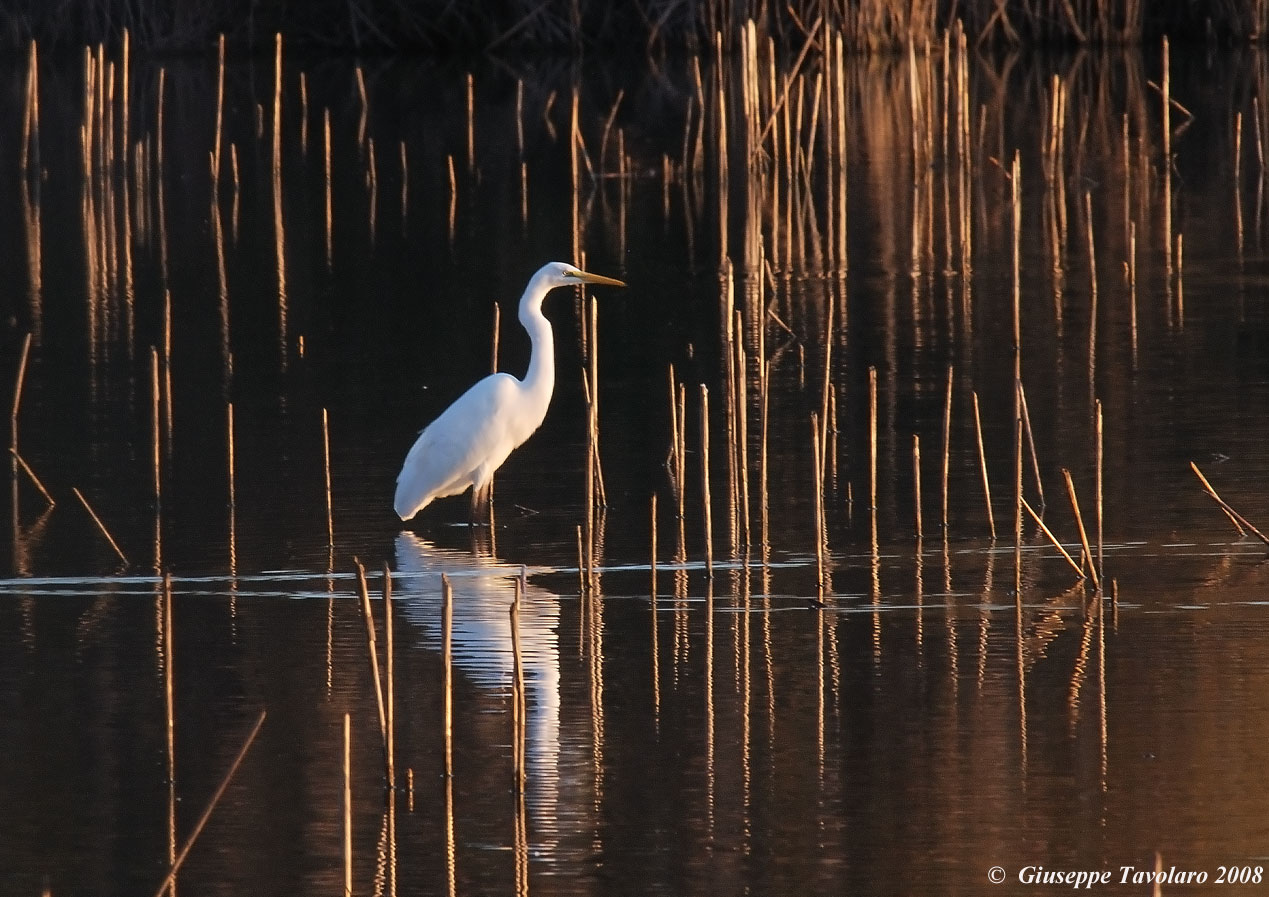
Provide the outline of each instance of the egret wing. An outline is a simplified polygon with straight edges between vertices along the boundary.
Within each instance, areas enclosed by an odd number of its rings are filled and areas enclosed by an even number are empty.
[[[508,432],[508,410],[517,391],[518,381],[510,375],[499,373],[487,377],[476,383],[421,432],[408,454],[397,480],[394,508],[402,520],[408,520],[435,498],[458,494],[498,467],[515,446]]]

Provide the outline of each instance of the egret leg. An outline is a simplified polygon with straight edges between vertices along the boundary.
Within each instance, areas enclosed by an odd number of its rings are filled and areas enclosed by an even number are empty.
[[[473,486],[471,496],[471,525],[476,526],[492,526],[492,517],[491,484],[485,484],[481,486]]]

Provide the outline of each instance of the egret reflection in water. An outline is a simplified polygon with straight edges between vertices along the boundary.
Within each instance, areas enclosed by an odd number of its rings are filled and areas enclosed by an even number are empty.
[[[461,551],[440,548],[410,532],[400,532],[395,541],[398,609],[422,636],[426,645],[442,650],[442,573],[449,577],[453,586],[452,651],[456,670],[482,689],[510,696],[513,673],[513,656],[509,612],[520,567]],[[529,581],[525,586],[520,615],[520,638],[524,667],[527,714],[528,805],[536,820],[535,831],[548,844],[553,838],[560,793],[560,660],[558,642],[559,596]]]

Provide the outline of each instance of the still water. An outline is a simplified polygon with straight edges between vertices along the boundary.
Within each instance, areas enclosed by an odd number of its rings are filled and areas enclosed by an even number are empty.
[[[230,59],[222,78],[215,61],[70,56],[7,60],[0,165],[5,377],[16,376],[29,332],[15,444],[55,504],[13,463],[0,598],[0,880],[6,893],[152,894],[186,844],[261,711],[268,717],[176,875],[180,894],[340,893],[345,886],[343,716],[351,714],[351,869],[354,894],[982,894],[999,866],[1003,893],[1028,892],[1027,870],[1110,872],[1102,891],[1144,893],[1137,872],[1202,872],[1220,893],[1262,893],[1269,859],[1269,588],[1263,543],[1237,533],[1189,469],[1193,460],[1232,507],[1268,527],[1269,297],[1261,57],[1172,53],[1165,105],[1159,54],[993,59],[949,46],[912,58],[777,57],[741,39],[722,68],[710,58],[487,64],[474,71],[416,61]],[[558,387],[544,428],[498,471],[493,531],[469,530],[466,499],[442,500],[404,529],[390,511],[394,476],[418,429],[490,368],[497,304],[500,366],[521,373],[529,355],[514,301],[541,262],[584,255],[586,268],[631,284],[598,296],[597,347],[583,323],[591,302],[558,290],[546,304],[556,328]],[[389,794],[354,558],[366,564],[384,663],[382,569],[392,573],[397,791]],[[1063,471],[1069,471],[1104,589],[1082,582],[1029,516],[1015,556],[1014,257],[1027,413],[1022,492],[1077,563],[1083,550]],[[527,784],[513,790],[511,603],[521,571]],[[453,582],[453,777],[444,776],[442,572]],[[605,507],[588,516],[587,367],[595,350]],[[706,553],[700,385],[709,391],[711,551]],[[826,412],[820,549],[811,414]],[[71,489],[78,489],[120,548],[117,554]],[[684,426],[680,479],[674,421]]]

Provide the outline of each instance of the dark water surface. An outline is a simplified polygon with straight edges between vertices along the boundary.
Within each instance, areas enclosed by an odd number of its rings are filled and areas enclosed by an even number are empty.
[[[0,151],[3,370],[16,376],[24,335],[33,334],[18,416],[17,448],[57,502],[51,509],[15,465],[4,522],[0,624],[0,889],[12,894],[147,894],[157,889],[262,710],[267,721],[177,875],[180,894],[338,894],[344,889],[343,717],[352,714],[353,889],[356,894],[983,894],[997,865],[1015,894],[1025,867],[1111,872],[1101,891],[1144,893],[1134,871],[1206,872],[1205,892],[1262,894],[1269,860],[1269,571],[1262,542],[1235,531],[1189,469],[1195,461],[1233,508],[1269,528],[1269,283],[1261,133],[1267,70],[1260,56],[1172,53],[1171,159],[1165,158],[1158,54],[1028,60],[961,56],[827,60],[816,50],[784,92],[792,59],[762,60],[761,151],[748,152],[739,54],[720,72],[712,59],[487,65],[474,72],[416,61],[285,60],[275,157],[273,59],[231,61],[226,73],[221,178],[213,183],[218,75],[214,60],[137,60],[96,116],[80,56],[39,61],[39,136],[22,139],[27,60],[7,60]],[[498,473],[493,532],[468,530],[466,498],[439,501],[404,530],[390,510],[394,476],[417,430],[489,369],[494,302],[501,308],[501,367],[522,373],[529,354],[514,302],[540,263],[577,255],[631,285],[599,294],[600,448],[608,505],[594,518],[596,588],[581,596],[577,530],[588,522],[584,304],[565,290],[551,295],[559,381],[547,423]],[[1022,374],[1043,497],[1026,452],[1023,493],[1078,561],[1081,543],[1062,471],[1070,470],[1096,557],[1097,402],[1102,402],[1104,591],[1083,584],[1028,517],[1015,593],[1011,160],[1019,150]],[[393,572],[398,779],[414,782],[388,798],[354,557],[366,563],[376,597],[385,563]],[[522,567],[528,770],[522,802],[513,791],[510,603]],[[454,582],[454,776],[443,776],[441,572]],[[811,419],[830,396],[824,491],[829,583],[818,587]],[[746,454],[729,452],[728,309],[743,322]],[[679,523],[673,479],[669,365],[686,388],[685,518]],[[707,576],[701,488],[700,383],[709,388],[713,574]],[[869,508],[869,368],[877,369],[877,507]],[[947,530],[941,528],[943,414],[951,365]],[[973,408],[977,396],[997,538],[990,539]],[[913,436],[919,436],[923,541],[915,540]],[[328,412],[333,544],[328,541],[322,411]],[[171,667],[165,659],[163,572],[172,574]],[[568,134],[575,101],[583,145],[575,190]],[[90,502],[128,560],[119,560],[71,489]],[[659,496],[654,602],[649,501]],[[764,438],[758,357],[770,365]],[[747,471],[749,516],[735,505]]]

